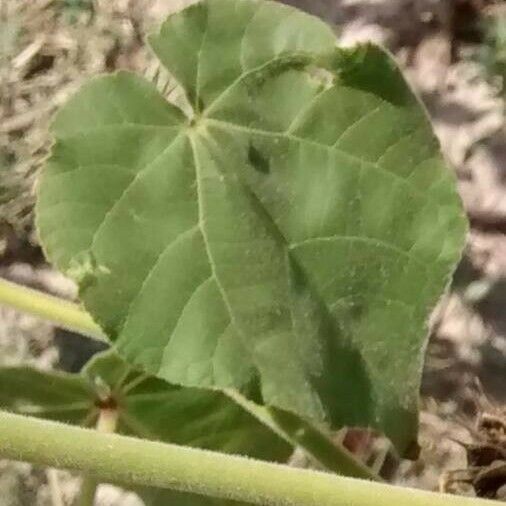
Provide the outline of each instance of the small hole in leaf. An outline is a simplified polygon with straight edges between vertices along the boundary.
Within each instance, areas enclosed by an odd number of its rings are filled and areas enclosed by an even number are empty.
[[[270,173],[270,165],[269,160],[265,157],[263,155],[257,148],[250,144],[248,154],[248,159],[253,168],[262,174],[266,174]]]

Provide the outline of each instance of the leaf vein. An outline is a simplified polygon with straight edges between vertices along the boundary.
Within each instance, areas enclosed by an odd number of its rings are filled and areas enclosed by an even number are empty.
[[[344,241],[354,241],[365,242],[380,247],[388,249],[399,254],[399,255],[406,256],[419,265],[425,267],[423,268],[428,269],[428,265],[424,262],[416,257],[408,250],[404,250],[392,244],[379,239],[365,236],[337,235],[331,236],[313,237],[290,245],[290,249],[292,250],[304,245],[314,243],[312,242],[341,240]]]
[[[203,281],[199,282],[187,299],[184,304],[180,311],[179,316],[173,326],[163,351],[163,355],[162,364],[165,359],[165,355],[172,340],[176,332],[178,327],[184,316],[188,307],[198,292],[206,286],[206,284],[214,279],[212,275],[206,277]]]
[[[385,157],[394,149],[400,144],[411,137],[415,135],[426,127],[422,124],[417,126],[417,127],[408,133],[395,140],[396,141],[386,148],[383,153],[375,162],[380,165]]]
[[[112,205],[105,214],[103,219],[97,228],[91,239],[90,250],[95,244],[95,242],[100,232],[107,221],[129,190],[141,176],[157,162],[165,156],[175,144],[181,135],[178,133],[165,149],[162,150],[155,158],[139,169],[139,170],[132,179],[126,186],[117,199],[112,204]]]
[[[199,112],[200,104],[201,77],[202,57],[207,39],[207,36],[210,28],[209,19],[209,9],[207,8],[206,25],[204,32],[202,36],[201,44],[197,56],[196,82],[195,85],[195,99],[194,110]]]
[[[129,304],[126,314],[124,323],[121,326],[122,331],[126,326],[130,318],[134,304],[139,300],[155,270],[163,256],[175,245],[186,238],[189,235],[197,230],[197,224],[178,234],[175,238],[171,238],[169,242],[156,257],[150,268],[146,274],[142,283],[137,293]]]
[[[355,129],[365,120],[369,118],[380,111],[382,107],[386,102],[382,100],[375,108],[371,109],[350,124],[345,129],[338,137],[332,147],[337,148],[340,141],[354,129]]]
[[[338,152],[339,154],[363,165],[369,166],[384,174],[397,179],[408,186],[419,196],[425,200],[433,199],[421,191],[407,178],[401,176],[372,161],[360,158],[353,154],[343,150],[336,146],[332,145],[327,145],[315,140],[307,139],[291,134],[289,135],[283,132],[278,132],[262,130],[235,124],[225,121],[217,120],[208,118],[206,122],[213,126],[226,130],[231,130],[240,131],[254,135],[260,135],[275,138],[285,138],[300,143],[304,143],[325,149]]]
[[[232,89],[244,79],[254,74],[263,70],[276,63],[281,62],[284,60],[289,61],[295,58],[306,58],[311,61],[315,57],[310,53],[301,51],[299,52],[295,52],[278,55],[270,60],[240,75],[226,88],[213,101],[206,109],[205,113],[208,118],[213,109],[221,102]]]

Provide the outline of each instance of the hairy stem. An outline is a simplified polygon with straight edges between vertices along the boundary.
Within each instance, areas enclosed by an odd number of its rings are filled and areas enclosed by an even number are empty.
[[[50,295],[8,281],[4,279],[0,278],[0,304],[4,304],[28,313],[51,321],[58,325],[73,331],[80,333],[97,340],[107,341],[106,337],[98,326],[87,313],[82,310],[78,305]]]
[[[79,506],[94,506],[96,493],[99,483],[99,481],[94,477],[89,475],[85,475],[82,480],[82,481],[79,493]],[[96,426],[96,430],[103,433],[114,433],[116,430],[119,414],[117,409],[104,408],[100,410]]]
[[[211,452],[94,431],[7,413],[0,411],[0,457],[83,471],[105,481],[166,488],[218,498],[249,502],[253,504],[268,506],[483,506],[496,503],[480,499],[457,497],[348,478]]]

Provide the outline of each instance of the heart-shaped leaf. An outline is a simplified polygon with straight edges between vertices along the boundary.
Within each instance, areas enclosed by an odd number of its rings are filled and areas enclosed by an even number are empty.
[[[285,462],[293,450],[291,446],[222,393],[188,388],[175,387],[163,381],[132,370],[114,353],[107,351],[93,358],[80,374],[41,371],[28,367],[10,367],[0,368],[0,408],[18,413],[85,426],[94,426],[101,409],[115,409],[118,414],[118,432],[127,435],[247,456],[270,461]],[[148,488],[135,490],[150,506],[170,504],[193,506],[205,506],[223,504],[232,505],[240,503],[219,501],[191,494]]]
[[[385,432],[402,452],[414,440],[417,424],[417,402],[429,314],[444,289],[460,255],[466,228],[452,173],[445,167],[426,115],[389,56],[374,46],[340,49],[331,30],[319,20],[280,4],[257,0],[205,0],[171,16],[149,41],[157,56],[184,89],[192,112],[188,117],[143,79],[124,72],[90,81],[60,112],[52,128],[56,141],[39,185],[37,209],[38,230],[48,258],[79,282],[83,304],[112,339],[123,358],[172,383],[211,388],[231,388],[243,393],[258,385],[264,403],[335,428],[344,425],[373,426]]]

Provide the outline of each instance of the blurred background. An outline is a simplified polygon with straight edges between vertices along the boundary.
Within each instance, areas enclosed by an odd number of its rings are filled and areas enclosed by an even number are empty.
[[[474,434],[467,429],[480,414],[493,412],[503,417],[506,406],[506,130],[505,118],[506,78],[506,1],[497,0],[285,0],[289,3],[314,14],[334,25],[343,45],[371,40],[389,48],[425,104],[447,160],[457,176],[459,188],[471,225],[467,248],[449,293],[441,301],[431,319],[431,334],[423,380],[421,457],[417,463],[401,463],[396,480],[417,487],[436,489],[444,471],[466,468],[465,449],[456,441],[471,441]],[[33,227],[34,180],[50,146],[47,126],[54,111],[90,76],[119,69],[131,69],[151,77],[156,71],[156,63],[143,43],[145,35],[170,12],[192,2],[188,0],[0,0],[0,276],[64,297],[75,298],[75,286],[45,264]],[[0,305],[0,366],[27,363],[41,367],[77,371],[95,349],[92,342]],[[29,465],[0,463],[0,506],[62,506],[71,504],[77,481],[64,471],[33,470]],[[140,504],[135,498],[111,487],[102,487],[99,494],[100,506]]]

